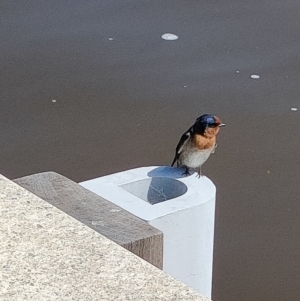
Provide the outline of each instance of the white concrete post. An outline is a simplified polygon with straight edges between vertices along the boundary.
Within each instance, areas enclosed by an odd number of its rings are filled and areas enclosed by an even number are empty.
[[[163,270],[209,298],[211,297],[212,281],[213,248],[214,230],[215,202],[216,189],[213,183],[206,177],[198,178],[195,173],[188,177],[182,176],[183,169],[167,167],[144,167],[126,171],[94,179],[79,184],[144,220],[164,233],[164,245]]]

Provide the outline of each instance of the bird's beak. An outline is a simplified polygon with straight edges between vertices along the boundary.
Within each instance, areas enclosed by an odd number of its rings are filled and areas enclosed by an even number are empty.
[[[226,124],[222,123],[218,126],[221,127],[226,126]]]

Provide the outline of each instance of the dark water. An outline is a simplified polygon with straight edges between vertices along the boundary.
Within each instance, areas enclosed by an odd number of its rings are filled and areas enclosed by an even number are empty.
[[[0,92],[1,100],[0,121],[1,173],[10,178],[14,178],[43,171],[53,170],[76,181],[80,181],[139,166],[171,164],[174,148],[181,134],[203,113],[217,114],[228,125],[219,135],[217,151],[201,170],[214,181],[218,188],[216,224],[213,293],[213,299],[219,301],[287,300],[300,301],[300,171],[300,117],[300,4],[298,0],[270,1],[74,1],[0,1],[0,61],[1,71]],[[178,35],[179,39],[173,42],[161,40],[160,36],[167,31]],[[259,79],[250,79],[251,74],[260,75]],[[299,112],[291,112],[292,107],[299,107]]]

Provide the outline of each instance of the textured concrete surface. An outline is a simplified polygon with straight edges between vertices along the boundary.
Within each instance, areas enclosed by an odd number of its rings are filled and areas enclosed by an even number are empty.
[[[4,301],[21,300],[139,300],[207,300],[186,286],[109,240],[12,182],[0,175],[0,212],[1,216],[0,241],[0,281],[1,285],[0,299]]]

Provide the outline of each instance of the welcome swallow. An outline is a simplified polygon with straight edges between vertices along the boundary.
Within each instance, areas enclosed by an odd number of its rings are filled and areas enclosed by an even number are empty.
[[[175,157],[171,166],[173,166],[177,160],[177,167],[184,167],[185,169],[184,175],[190,175],[189,169],[198,169],[198,177],[202,176],[201,167],[212,153],[214,152],[217,145],[216,142],[216,137],[221,127],[226,125],[217,117],[209,114],[204,114],[196,119],[196,121],[182,136],[176,148]]]

